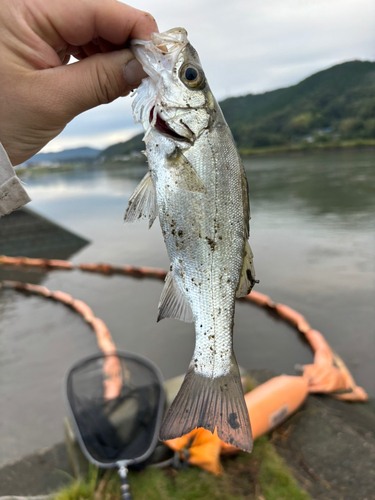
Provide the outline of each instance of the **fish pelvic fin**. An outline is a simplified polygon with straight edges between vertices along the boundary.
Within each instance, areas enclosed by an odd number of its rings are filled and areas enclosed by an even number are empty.
[[[156,191],[149,171],[144,177],[130,198],[128,204],[124,217],[124,221],[128,223],[134,222],[141,219],[149,219],[149,229],[151,227],[158,214],[156,199]]]
[[[229,374],[216,378],[209,378],[195,372],[194,367],[190,366],[182,385],[175,399],[169,409],[160,429],[159,439],[164,440],[172,439],[183,436],[196,428],[204,428],[213,433],[216,427],[218,436],[222,441],[250,453],[252,451],[253,443],[249,415],[245,402],[238,367],[233,355],[234,363]]]
[[[194,321],[192,310],[187,300],[179,288],[174,279],[171,271],[169,271],[166,277],[164,287],[159,301],[157,322],[165,318],[173,318],[190,323]]]
[[[259,282],[255,278],[255,270],[253,262],[253,254],[248,241],[245,241],[245,254],[240,279],[239,285],[236,293],[236,297],[239,298],[247,296],[253,288],[254,284]]]

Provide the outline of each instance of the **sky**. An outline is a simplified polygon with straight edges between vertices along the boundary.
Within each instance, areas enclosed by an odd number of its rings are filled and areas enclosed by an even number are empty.
[[[356,59],[375,61],[375,0],[282,0],[188,0],[134,0],[130,5],[149,12],[155,17],[161,32],[181,25],[188,31],[190,41],[198,52],[211,89],[218,101],[227,97],[263,92],[293,85],[314,73],[340,63]],[[89,146],[101,149],[118,142],[124,142],[141,131],[140,125],[135,126],[131,112],[131,97],[126,97],[88,111],[74,119],[61,134],[44,148],[43,152],[54,151],[83,146]]]

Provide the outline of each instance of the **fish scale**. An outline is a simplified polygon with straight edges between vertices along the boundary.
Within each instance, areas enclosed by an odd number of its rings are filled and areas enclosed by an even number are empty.
[[[129,222],[148,217],[151,226],[158,215],[171,265],[160,300],[158,320],[169,317],[195,322],[196,343],[193,356],[184,381],[164,420],[160,433],[160,439],[169,439],[181,436],[197,427],[204,427],[212,432],[216,429],[219,437],[224,441],[251,452],[252,440],[249,418],[243,396],[239,373],[233,350],[233,333],[235,298],[249,293],[255,281],[252,255],[248,242],[249,209],[246,178],[233,138],[220,109],[210,90],[196,52],[187,41],[187,32],[180,27],[161,34],[153,34],[149,42],[134,40],[131,45],[135,55],[149,76],[138,89],[133,108],[135,120],[143,123],[149,171],[130,199],[124,219]]]

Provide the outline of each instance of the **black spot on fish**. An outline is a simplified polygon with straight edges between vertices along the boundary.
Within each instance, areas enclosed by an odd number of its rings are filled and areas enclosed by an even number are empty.
[[[232,413],[229,415],[228,422],[232,429],[238,429],[240,426],[239,422],[237,421],[237,417],[238,418],[236,413]]]
[[[253,280],[251,273],[252,272],[248,269],[247,271],[246,269],[246,273],[248,280],[252,282]]]
[[[216,246],[216,242],[210,238],[206,237],[206,239],[208,243],[211,248],[212,251],[214,251]]]
[[[183,236],[183,231],[181,230],[178,231],[178,236],[181,237]]]

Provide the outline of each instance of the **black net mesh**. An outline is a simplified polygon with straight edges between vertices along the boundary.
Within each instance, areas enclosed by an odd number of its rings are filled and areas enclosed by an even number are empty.
[[[150,447],[156,432],[157,419],[162,389],[158,377],[151,367],[137,359],[129,358],[125,355],[116,354],[87,360],[72,369],[68,376],[67,383],[67,394],[70,405],[83,441],[87,450],[92,457],[99,462],[108,464],[123,460],[128,460],[141,457]]]

